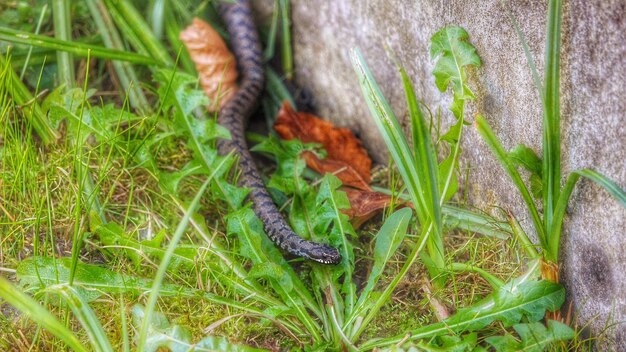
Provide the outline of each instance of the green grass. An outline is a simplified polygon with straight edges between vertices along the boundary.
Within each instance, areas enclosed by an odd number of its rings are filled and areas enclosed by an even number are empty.
[[[476,331],[482,347],[487,336],[517,336],[507,325],[540,320],[545,310],[559,307],[564,291],[560,286],[538,280],[532,259],[536,257],[513,225],[449,202],[459,186],[457,165],[465,101],[472,100],[464,72],[453,79],[455,126],[447,134],[433,131],[405,73],[401,71],[412,123],[412,139],[429,141],[411,147],[397,126],[389,126],[387,139],[406,150],[407,161],[383,170],[377,180],[377,189],[414,202],[417,209],[388,209],[382,218],[355,230],[342,212],[349,205],[337,179],[326,174],[307,181],[299,151],[315,148],[296,141],[280,142],[271,137],[258,137],[256,149],[280,164],[267,176],[277,203],[284,208],[293,227],[303,236],[339,247],[345,260],[336,267],[323,266],[284,256],[265,236],[259,222],[244,200],[247,191],[237,187],[237,156],[217,156],[214,142],[227,134],[204,109],[207,100],[199,90],[193,66],[180,48],[177,33],[196,14],[216,23],[214,4],[152,1],[149,11],[139,12],[132,1],[100,0],[86,3],[54,1],[50,9],[39,3],[28,9],[12,3],[4,10],[42,19],[36,28],[24,20],[0,24],[0,39],[13,47],[2,63],[3,82],[0,93],[0,260],[5,278],[0,281],[0,348],[110,351],[155,350],[159,347],[179,348],[252,350],[250,346],[266,349],[293,349],[311,345],[320,350],[365,350],[405,343],[433,349],[463,343],[468,347]],[[285,77],[293,70],[287,1],[276,0],[276,12],[267,32],[266,60],[280,54]],[[280,73],[268,67],[267,94],[262,98],[265,116],[271,121],[283,100],[291,98]],[[393,116],[370,74],[368,83],[389,116]],[[503,298],[514,299],[522,309],[494,304]],[[407,330],[426,340],[404,339]],[[445,47],[456,40],[451,36],[440,42]],[[548,293],[536,296],[538,288]],[[442,161],[436,158],[450,151]]]
[[[561,242],[561,230],[566,208],[573,190],[580,177],[584,177],[601,186],[622,205],[626,208],[626,192],[613,181],[591,169],[574,170],[567,176],[565,184],[561,186],[563,175],[561,171],[561,145],[560,74],[562,5],[561,0],[550,0],[548,8],[546,34],[544,82],[542,83],[523,36],[513,18],[514,26],[520,38],[536,87],[540,93],[543,112],[542,154],[541,158],[531,149],[521,145],[507,153],[484,117],[480,116],[475,120],[478,131],[509,175],[522,196],[530,214],[538,237],[542,256],[554,269],[548,270],[544,273],[551,279],[558,278],[559,246]],[[530,190],[518,171],[517,166],[521,166],[531,172]],[[532,177],[538,179],[541,185],[541,192],[532,190]],[[535,202],[535,198],[543,204],[541,212]]]

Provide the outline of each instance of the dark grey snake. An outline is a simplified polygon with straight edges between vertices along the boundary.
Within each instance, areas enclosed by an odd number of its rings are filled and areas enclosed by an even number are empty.
[[[240,185],[251,190],[249,198],[253,203],[253,209],[255,213],[262,221],[268,237],[277,245],[292,254],[325,264],[338,264],[341,260],[341,256],[338,250],[328,245],[305,240],[298,236],[289,226],[277,208],[266,189],[248,149],[244,134],[245,125],[248,118],[257,106],[257,102],[264,85],[264,71],[262,65],[261,47],[247,0],[237,0],[236,3],[221,3],[220,8],[220,14],[227,27],[230,37],[231,49],[237,59],[238,66],[241,77],[240,88],[220,110],[218,122],[230,131],[232,139],[218,141],[218,152],[223,155],[233,152],[239,155],[242,174],[240,178]]]

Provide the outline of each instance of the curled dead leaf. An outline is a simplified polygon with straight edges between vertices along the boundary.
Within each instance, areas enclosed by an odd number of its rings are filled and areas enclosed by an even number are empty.
[[[380,192],[366,191],[346,187],[342,187],[341,190],[345,192],[350,203],[350,209],[347,209],[343,212],[349,217],[352,224],[356,229],[364,223],[385,209],[393,204],[400,205],[407,205],[403,202],[400,202],[389,195]]]
[[[371,166],[371,160],[359,141],[350,130],[343,128],[338,128],[329,122],[321,119],[311,114],[294,111],[288,102],[284,102],[273,127],[281,137],[288,140],[297,138],[306,143],[321,143],[327,152],[327,157],[323,159],[318,158],[314,153],[308,152],[303,153],[303,157],[309,167],[320,173],[330,173],[335,175],[346,185],[364,190],[372,190],[369,186],[371,178],[370,170]]]
[[[194,17],[192,24],[180,33],[180,38],[185,45],[189,53],[192,60],[195,64],[200,77],[200,83],[205,93],[209,98],[211,102],[209,110],[214,111],[224,104],[237,91],[237,78],[238,74],[237,70],[235,57],[230,51],[225,43],[217,32],[206,22]]]

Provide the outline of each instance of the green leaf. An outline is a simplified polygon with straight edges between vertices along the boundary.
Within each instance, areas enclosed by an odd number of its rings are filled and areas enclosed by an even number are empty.
[[[381,352],[414,352],[429,351],[434,352],[438,351],[455,352],[478,352],[483,350],[479,347],[477,347],[477,333],[471,333],[463,336],[449,335],[444,335],[427,342],[417,342],[419,343],[411,342],[405,343],[401,346],[395,346],[388,348],[382,349]]]
[[[73,287],[66,284],[61,285],[56,285],[48,287],[45,291],[54,293],[62,297],[63,301],[68,304],[75,316],[83,327],[91,343],[96,351],[100,352],[113,351],[113,348],[102,326],[98,320],[94,312],[78,290]]]
[[[508,156],[512,163],[516,166],[521,166],[533,174],[539,176],[541,179],[542,171],[542,162],[539,156],[530,148],[522,144],[518,144],[515,148],[508,152]]]
[[[173,194],[177,194],[179,185],[182,180],[190,176],[202,174],[206,174],[208,170],[196,160],[192,160],[177,171],[171,172],[172,173],[165,172],[161,172],[159,176],[159,181],[162,186],[168,193]]]
[[[425,201],[423,210],[428,220],[433,224],[433,234],[428,238],[427,247],[428,253],[435,265],[431,274],[431,278],[437,277],[434,283],[438,286],[443,286],[446,279],[444,275],[440,275],[445,264],[443,241],[441,206],[443,202],[440,198],[440,183],[441,181],[441,192],[447,194],[451,187],[456,154],[452,154],[451,167],[446,170],[450,172],[444,176],[443,180],[439,181],[439,169],[437,159],[427,123],[417,101],[411,81],[404,69],[400,66],[400,70],[411,121],[415,167],[420,187],[419,191]],[[424,225],[424,219],[420,219],[421,224]]]
[[[317,196],[316,202],[318,211],[316,213],[316,220],[325,223],[325,219],[332,220],[333,225],[330,232],[327,234],[327,239],[314,236],[313,239],[319,242],[330,242],[331,246],[338,247],[342,257],[342,261],[338,266],[331,268],[327,267],[323,269],[332,271],[333,279],[337,280],[342,273],[344,275],[341,287],[345,301],[345,314],[348,315],[352,313],[356,299],[356,287],[352,279],[354,267],[354,255],[353,246],[348,238],[357,236],[346,214],[341,211],[350,208],[350,204],[345,192],[338,190],[342,183],[338,178],[330,174],[326,174],[322,180]],[[340,286],[337,281],[335,287]],[[338,300],[336,303],[341,304]]]
[[[285,271],[283,267],[275,263],[268,262],[270,263],[263,263],[254,265],[250,270],[248,275],[252,278],[265,278],[274,280],[280,284],[283,289],[288,292],[293,291],[293,283],[287,271]]]
[[[112,60],[120,60],[138,64],[149,65],[159,65],[161,64],[152,58],[132,52],[115,50],[83,43],[76,41],[66,41],[42,35],[38,35],[8,28],[0,27],[0,41],[4,41],[13,43],[22,44],[68,52],[74,55],[84,57],[88,56]]]
[[[529,322],[535,322],[544,317],[546,310],[554,311],[560,307],[565,299],[565,290],[561,285],[545,280],[537,281],[533,279],[538,275],[539,261],[535,261],[524,275],[502,286],[484,299],[469,307],[458,310],[456,314],[441,322],[421,327],[410,331],[410,340],[426,339],[447,334],[451,332],[458,333],[469,331],[475,331],[481,329],[495,321],[499,321],[506,326],[517,324],[525,317]],[[370,340],[360,347],[364,350],[380,346],[396,343],[405,339],[405,334],[394,338]]]
[[[530,189],[530,190],[533,196],[534,197],[539,200],[542,199],[543,191],[543,186],[541,177],[537,175],[533,174],[529,177]]]
[[[565,297],[565,292],[562,286],[548,281],[530,281],[518,285],[511,283],[504,286],[475,306],[459,310],[455,315],[444,321],[448,327],[455,331],[472,331],[482,328],[496,320],[501,321],[505,326],[509,326],[521,320],[524,316],[533,322],[543,318],[546,310],[554,311],[560,307]]]
[[[449,205],[445,205],[442,207],[444,226],[448,228],[457,228],[479,233],[487,236],[505,239],[509,237],[512,231],[510,225],[506,222],[500,221],[490,216],[472,211],[462,208]]]
[[[415,206],[418,219],[422,224],[426,222],[426,201],[423,195],[420,191],[424,187],[417,176],[419,172],[414,156],[402,128],[399,123],[389,103],[382,93],[363,57],[358,49],[354,49],[351,54],[351,60],[363,93],[371,114],[380,132],[392,158],[397,166],[409,193],[411,200]]]
[[[253,264],[260,264],[268,262],[267,253],[262,251],[262,240],[265,235],[263,229],[261,221],[256,216],[250,207],[248,206],[227,215],[226,219],[227,225],[227,234],[238,236],[240,244],[239,255],[251,260]]]
[[[456,26],[448,26],[437,32],[431,39],[430,55],[432,60],[436,61],[433,73],[435,77],[435,83],[441,92],[445,92],[450,83],[455,94],[460,100],[473,99],[474,95],[466,84],[466,77],[465,66],[471,65],[476,66],[481,66],[481,61],[476,52],[475,48],[467,42],[469,36],[463,28]]]
[[[261,221],[256,216],[250,207],[246,207],[230,213],[227,217],[227,230],[229,235],[237,235],[241,246],[240,251],[241,255],[251,260],[253,264],[261,265],[269,263],[274,263],[280,265],[290,278],[294,289],[288,291],[277,281],[273,278],[269,278],[271,286],[280,297],[285,304],[294,309],[295,313],[306,326],[309,332],[319,338],[317,324],[314,322],[305,308],[309,309],[319,316],[321,315],[320,311],[309,291],[290,265],[285,260],[272,241],[265,235]]]
[[[176,325],[171,325],[165,316],[159,312],[154,312],[150,318],[148,336],[143,351],[152,352],[159,351],[165,348],[173,352],[205,351],[250,352],[266,351],[264,350],[255,348],[248,346],[230,343],[227,338],[210,336],[194,343],[192,341],[192,334],[187,328]],[[140,327],[146,318],[144,308],[140,305],[135,305],[132,310],[133,323],[137,328]]]
[[[529,180],[531,193],[537,199],[542,199],[543,186],[542,177],[542,162],[539,156],[530,148],[522,144],[520,144],[507,153],[507,155],[512,164],[517,167],[521,166],[522,167],[531,173]]]
[[[512,326],[520,338],[520,342],[510,335],[496,336],[487,338],[484,340],[494,347],[497,352],[514,352],[518,351],[531,352],[540,352],[545,350],[551,343],[569,340],[574,338],[575,334],[574,330],[562,323],[553,320],[549,320],[547,329],[544,324],[538,322],[523,324],[519,324]]]
[[[438,182],[439,192],[442,193],[446,187],[446,178],[449,173],[452,173],[449,184],[448,185],[445,194],[442,194],[442,198],[444,203],[448,201],[457,193],[459,186],[458,178],[454,171],[456,164],[453,153],[451,153],[439,164],[438,171]]]
[[[586,178],[594,182],[602,187],[624,207],[626,207],[626,191],[622,190],[619,185],[605,176],[591,169],[580,169],[569,174],[565,184],[561,192],[554,211],[552,226],[548,230],[550,234],[548,248],[551,255],[550,259],[554,261],[558,258],[558,251],[560,240],[561,228],[567,205],[576,184],[581,176]]]
[[[518,171],[506,152],[500,141],[496,136],[487,122],[481,115],[476,118],[476,126],[478,131],[498,160],[520,192],[525,203],[530,213],[540,242],[543,248],[548,248],[547,230],[543,225],[543,220],[539,213],[532,196],[522,179]]]
[[[199,90],[191,87],[197,85],[197,77],[191,75],[183,72],[170,69],[159,69],[154,72],[153,78],[159,86],[158,91],[159,97],[164,109],[175,107],[180,108],[180,113],[187,115],[196,108],[210,103],[208,97]]]
[[[314,144],[303,144],[299,139],[294,139],[287,141],[278,139],[276,136],[271,135],[250,149],[256,152],[262,152],[273,155],[277,164],[277,168],[270,178],[267,187],[276,189],[288,196],[296,194],[303,194],[307,192],[308,186],[301,177],[306,167],[306,163],[299,155],[305,151],[314,151]]]
[[[162,244],[165,234],[164,230],[158,233],[153,239],[140,241],[135,239],[138,235],[135,233],[127,233],[120,225],[111,222],[107,224],[99,227],[96,231],[103,245],[107,246],[116,247],[115,251],[124,253],[127,257],[131,258],[136,265],[141,265],[144,261],[146,255],[155,258],[162,259],[166,251]],[[180,267],[187,268],[192,268],[196,265],[195,258],[198,251],[197,247],[186,248],[180,245],[175,251],[170,262],[170,270],[174,270]]]
[[[376,240],[374,250],[374,262],[366,285],[361,292],[356,306],[354,315],[361,315],[365,306],[371,299],[370,295],[375,287],[382,274],[387,263],[395,253],[402,242],[406,234],[409,222],[412,217],[412,210],[409,208],[403,208],[393,213],[384,223],[376,236]]]
[[[35,322],[67,344],[69,347],[78,352],[87,351],[78,338],[64,324],[59,321],[45,308],[40,305],[33,299],[15,287],[8,281],[4,277],[0,276],[0,296],[8,303],[23,313]]]
[[[458,143],[459,142],[458,137],[460,136],[461,130],[463,126],[463,121],[458,117],[456,117],[460,119],[455,124],[451,126],[449,130],[443,135],[440,138],[441,141],[445,141],[447,142],[452,146]]]
[[[95,300],[104,293],[126,293],[139,296],[149,292],[152,287],[153,279],[146,279],[122,274],[94,265],[77,262],[72,286],[77,289],[83,298],[89,301]],[[21,261],[17,268],[17,277],[21,285],[27,288],[37,290],[60,284],[69,284],[70,270],[72,263],[70,258],[33,257]],[[247,304],[238,302],[201,290],[194,289],[172,284],[163,284],[158,292],[162,296],[194,297],[203,299],[216,304],[225,305],[264,316],[263,312]]]

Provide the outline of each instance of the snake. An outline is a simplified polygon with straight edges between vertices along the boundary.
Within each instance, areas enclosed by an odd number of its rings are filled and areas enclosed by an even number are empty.
[[[304,239],[299,236],[291,229],[273,201],[265,186],[250,152],[245,137],[245,129],[248,119],[258,106],[258,100],[263,90],[265,80],[260,40],[253,19],[250,6],[247,0],[237,0],[232,3],[220,3],[219,8],[219,14],[225,24],[230,37],[230,47],[236,59],[239,72],[241,77],[239,88],[219,110],[218,115],[218,123],[230,131],[231,139],[219,139],[217,143],[219,155],[226,155],[233,153],[239,156],[239,166],[241,173],[239,180],[239,185],[250,190],[248,198],[252,203],[252,208],[254,212],[262,222],[267,236],[279,247],[291,254],[323,264],[337,264],[341,262],[341,255],[337,249],[327,244],[313,242]]]

